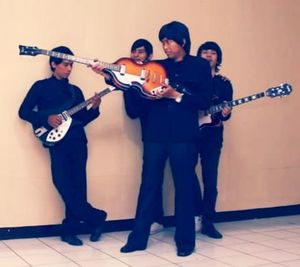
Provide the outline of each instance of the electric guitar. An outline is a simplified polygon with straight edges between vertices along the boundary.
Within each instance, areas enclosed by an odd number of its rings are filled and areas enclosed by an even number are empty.
[[[157,91],[162,90],[161,83],[163,82],[168,84],[168,80],[166,76],[166,72],[163,66],[158,63],[154,62],[150,62],[143,64],[139,64],[129,58],[121,58],[112,64],[89,59],[85,59],[62,53],[43,49],[39,49],[36,47],[19,45],[19,54],[24,55],[35,56],[40,54],[52,57],[54,57],[91,66],[95,65],[96,62],[98,62],[106,68],[102,71],[107,73],[115,86],[123,90],[129,89],[130,86],[138,90],[141,95],[142,96],[149,99],[156,99],[155,95]]]
[[[220,104],[212,106],[206,111],[200,111],[199,114],[199,126],[200,130],[204,128],[205,127],[210,127],[217,126],[220,122],[220,120],[214,118],[213,114],[214,114],[221,111],[225,105],[232,107],[250,102],[266,96],[273,98],[278,96],[280,97],[288,95],[292,92],[292,88],[291,84],[283,83],[276,87],[272,87],[268,89],[264,92],[262,92],[252,95],[238,99],[230,101],[226,101]]]
[[[78,112],[92,103],[92,101],[95,96],[94,96],[67,110],[56,112],[52,112],[52,114],[58,113],[62,120],[62,122],[59,126],[55,128],[42,126],[40,127],[33,127],[35,136],[42,142],[44,146],[48,147],[53,146],[64,138],[72,124],[75,124],[71,116]],[[117,90],[117,88],[113,87],[108,87],[95,95],[101,97],[115,90]]]

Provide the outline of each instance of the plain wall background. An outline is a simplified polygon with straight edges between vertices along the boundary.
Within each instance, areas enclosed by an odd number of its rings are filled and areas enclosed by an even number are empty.
[[[0,74],[1,88],[0,109],[1,113],[0,154],[0,208],[1,212],[0,227],[32,226],[60,223],[64,213],[62,201],[52,185],[48,153],[33,135],[29,124],[19,119],[17,113],[21,102],[34,81],[49,76],[48,57],[44,56],[31,57],[18,55],[18,44],[33,46],[49,50],[60,45],[69,46],[77,56],[114,63],[120,57],[129,56],[129,49],[134,40],[141,37],[149,39],[154,44],[154,58],[165,58],[157,36],[161,25],[174,20],[182,21],[189,27],[192,41],[192,54],[195,54],[200,44],[208,40],[218,41],[224,51],[222,73],[231,79],[234,89],[234,97],[239,98],[263,91],[282,82],[292,83],[294,91],[290,96],[283,98],[265,98],[235,108],[231,120],[226,123],[225,142],[220,165],[218,211],[229,211],[300,204],[300,155],[299,122],[298,115],[300,95],[297,91],[300,85],[299,70],[299,32],[300,0],[160,0],[126,0],[64,0],[0,0],[1,59],[2,65]],[[110,220],[133,218],[140,181],[141,161],[140,123],[126,118],[121,92],[113,92],[102,99],[101,116],[86,128],[89,140],[88,182],[90,202],[97,207],[108,210]],[[75,64],[70,80],[82,89],[87,98],[106,87],[102,78],[83,65]],[[164,193],[166,214],[173,214],[173,184],[167,166]]]

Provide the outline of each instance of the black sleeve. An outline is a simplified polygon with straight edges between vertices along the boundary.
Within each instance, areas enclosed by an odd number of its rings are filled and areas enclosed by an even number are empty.
[[[188,106],[198,110],[206,110],[211,106],[212,94],[212,79],[210,67],[208,62],[205,61],[197,67],[197,74],[198,80],[190,85],[190,88],[187,86],[187,92],[190,89],[190,90],[191,94],[184,94],[180,103],[180,104]]]
[[[174,64],[173,61],[168,59],[164,60],[157,60],[157,62],[163,65],[167,72],[170,83],[172,87],[178,91],[183,93],[182,100],[177,104],[189,109],[202,110],[207,110],[211,106],[212,94],[212,78],[210,66],[208,61],[198,57],[188,55],[181,64],[177,66],[177,63]]]
[[[220,86],[219,90],[220,98],[222,101],[223,102],[228,102],[232,101],[233,97],[233,88],[231,82],[228,80],[224,80],[221,75],[220,78],[220,83],[218,83],[218,86]],[[214,114],[214,118],[215,118],[222,121],[226,121],[230,119],[231,117],[231,112],[227,117],[223,117],[222,112],[217,112],[219,113]]]
[[[84,108],[81,111],[74,115],[74,117],[75,119],[80,121],[83,125],[84,126],[86,125],[95,119],[100,115],[99,107],[95,109],[91,108],[90,109]],[[74,86],[73,87],[75,92],[76,100],[76,101],[78,104],[83,102],[85,101],[84,96],[82,92],[78,87]]]
[[[134,119],[142,116],[143,112],[145,112],[147,106],[149,102],[149,101],[153,101],[155,100],[148,100],[140,96],[140,95],[137,90],[133,88],[129,88],[128,90],[124,91],[123,95],[124,99],[124,103],[126,112],[128,116],[132,119]]]
[[[24,99],[19,109],[18,113],[20,118],[29,122],[33,125],[38,126],[48,126],[48,115],[46,112],[40,111],[38,109],[38,105],[40,97],[41,87],[41,83],[39,82],[35,82],[30,89]]]

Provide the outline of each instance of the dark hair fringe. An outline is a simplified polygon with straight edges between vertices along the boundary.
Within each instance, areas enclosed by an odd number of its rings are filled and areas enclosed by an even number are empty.
[[[197,55],[198,56],[200,57],[203,50],[212,50],[216,52],[217,54],[217,64],[215,70],[218,71],[220,70],[220,66],[222,62],[222,51],[220,47],[216,42],[212,41],[208,41],[204,43],[198,48]]]
[[[163,26],[162,27],[159,32],[159,40],[161,41],[166,38],[174,41],[183,47],[183,48],[187,54],[190,54],[191,43],[189,31],[186,25],[180,22],[176,21],[173,21]]]
[[[70,55],[74,55],[74,54],[68,47],[64,46],[58,46],[60,47],[56,47],[51,50],[52,51],[61,53]],[[50,67],[53,72],[54,70],[54,69],[51,64],[53,61],[56,64],[60,64],[63,60],[62,58],[52,57],[50,57],[49,60]]]
[[[148,40],[144,39],[138,39],[132,44],[131,48],[131,52],[135,50],[140,47],[144,47],[146,51],[147,55],[148,58],[152,53],[153,55],[153,47],[152,45]]]

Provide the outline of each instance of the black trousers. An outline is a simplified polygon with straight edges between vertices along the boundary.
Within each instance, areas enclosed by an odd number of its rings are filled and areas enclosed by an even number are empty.
[[[49,149],[51,160],[51,167],[53,183],[64,201],[65,207],[65,218],[62,223],[62,235],[72,235],[77,233],[80,222],[86,222],[92,229],[100,225],[103,220],[106,213],[105,211],[96,209],[89,204],[87,200],[86,166],[87,160],[87,146],[86,142],[78,140],[66,141],[68,140],[63,140]]]
[[[203,220],[206,221],[213,222],[216,213],[215,209],[218,192],[217,186],[218,170],[219,163],[223,141],[223,127],[208,127],[202,129],[200,133],[200,138],[197,146],[200,157],[201,168],[202,172],[203,187],[203,196],[202,198],[201,190],[198,178],[195,174],[194,187],[194,195],[196,207],[196,214],[198,215],[203,214]]]
[[[178,248],[193,248],[195,244],[194,205],[193,197],[191,197],[193,193],[194,177],[194,171],[197,160],[197,151],[195,143],[191,142],[178,143],[160,142],[162,143],[150,142],[144,142],[143,164],[142,173],[142,178],[138,200],[136,213],[133,230],[128,237],[128,244],[138,247],[146,247],[148,241],[151,223],[153,222],[156,211],[157,195],[161,193],[165,166],[167,158],[169,158],[171,169],[175,187],[175,216],[176,224],[175,241]]]

